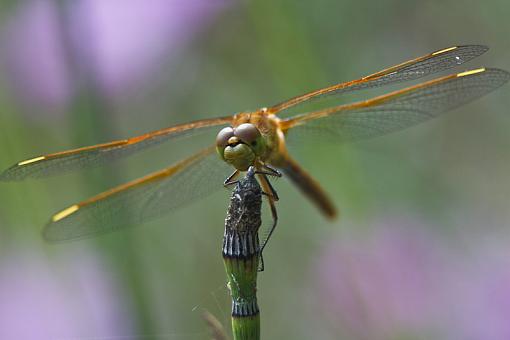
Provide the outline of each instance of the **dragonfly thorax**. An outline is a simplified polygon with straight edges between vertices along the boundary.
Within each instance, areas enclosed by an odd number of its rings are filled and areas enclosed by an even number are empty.
[[[266,147],[265,139],[264,138],[256,126],[250,123],[244,123],[234,127],[225,127],[219,132],[216,138],[216,148],[218,153],[222,159],[233,166],[237,169],[245,172],[249,167],[255,163],[256,159],[262,155],[265,151]]]

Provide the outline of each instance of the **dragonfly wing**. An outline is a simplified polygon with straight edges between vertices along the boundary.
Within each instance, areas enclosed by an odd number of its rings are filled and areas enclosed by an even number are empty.
[[[218,189],[223,187],[223,181],[228,174],[229,168],[227,164],[219,159],[213,147],[201,151],[186,159],[170,167],[112,189],[80,203],[71,206],[54,215],[44,229],[43,234],[46,240],[54,242],[84,238],[139,224],[161,216],[175,209],[206,196]]]
[[[510,73],[499,69],[481,68],[447,76],[368,100],[348,105],[342,105],[293,117],[282,122],[283,129],[288,132],[288,142],[292,143],[293,139],[302,142],[299,138],[293,136],[314,135],[319,139],[327,137],[338,142],[354,141],[382,135],[408,127],[435,117],[441,113],[472,101],[496,89],[509,81]]]
[[[436,51],[418,58],[410,60],[359,79],[334,85],[307,93],[290,99],[284,102],[278,104],[268,109],[270,112],[275,113],[282,111],[313,99],[317,99],[326,96],[337,95],[358,90],[378,87],[389,84],[393,84],[405,81],[414,80],[442,71],[446,70],[464,63],[482,54],[488,50],[488,47],[481,45],[466,45],[462,46],[456,46]]]
[[[45,177],[87,167],[96,166],[118,159],[123,158],[155,145],[181,137],[191,136],[210,131],[213,128],[230,123],[233,117],[224,117],[222,118],[206,119],[162,129],[127,139],[76,149],[36,157],[19,162],[9,168],[0,174],[0,181],[11,181],[22,180],[26,178],[36,178]]]

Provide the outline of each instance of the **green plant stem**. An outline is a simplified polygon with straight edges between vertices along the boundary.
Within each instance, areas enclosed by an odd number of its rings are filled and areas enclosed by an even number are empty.
[[[234,339],[260,339],[260,322],[259,309],[257,304],[256,291],[256,285],[258,266],[259,261],[257,256],[250,259],[235,260],[229,259],[224,260],[228,278],[228,286],[231,293],[232,301],[232,328]]]

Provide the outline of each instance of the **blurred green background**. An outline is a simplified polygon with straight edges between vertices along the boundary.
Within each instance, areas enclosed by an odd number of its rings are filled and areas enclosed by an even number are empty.
[[[435,50],[459,44],[484,44],[492,48],[484,55],[457,70],[487,66],[510,69],[510,2],[501,0],[473,1],[270,1],[64,1],[37,0],[20,2],[4,1],[0,6],[0,165],[2,169],[31,156],[132,136],[170,125],[267,106],[312,89],[350,80]],[[509,85],[482,99],[419,126],[373,140],[347,145],[320,144],[294,150],[295,156],[327,189],[342,213],[339,219],[329,223],[284,178],[274,184],[280,195],[278,228],[265,253],[266,269],[258,279],[263,337],[267,339],[396,339],[500,339],[509,338],[510,288],[510,219]],[[208,339],[208,332],[201,315],[204,310],[213,313],[229,331],[230,304],[220,250],[229,191],[224,190],[152,223],[87,240],[56,245],[45,244],[39,231],[52,213],[110,187],[172,163],[214,139],[184,140],[105,167],[46,179],[0,184],[0,301],[0,339],[110,339]],[[366,91],[363,98],[382,91]]]

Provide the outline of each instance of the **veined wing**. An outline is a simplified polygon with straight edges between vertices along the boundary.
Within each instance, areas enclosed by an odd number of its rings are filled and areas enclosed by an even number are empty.
[[[439,50],[415,59],[410,60],[359,79],[334,85],[307,93],[293,98],[268,108],[269,112],[276,113],[312,99],[316,99],[328,95],[337,95],[358,90],[379,87],[384,85],[413,80],[445,70],[464,63],[482,54],[488,50],[488,47],[480,45],[466,45],[462,46],[456,46]]]
[[[352,141],[381,135],[408,127],[427,120],[436,116],[441,113],[472,101],[492,91],[506,83],[510,80],[510,72],[493,68],[481,68],[439,78],[388,94],[352,104],[338,106],[301,115],[282,121],[282,127],[284,131],[288,131],[288,141],[292,144],[292,136],[301,133],[316,133],[318,138],[330,137],[335,141]]]
[[[57,242],[83,238],[112,231],[141,223],[161,216],[175,209],[205,196],[224,186],[223,182],[229,172],[228,164],[218,159],[214,147],[209,147],[172,166],[104,192],[89,199],[73,205],[55,214],[44,228],[43,235],[45,239],[51,242]]]
[[[49,176],[87,167],[100,165],[113,160],[126,157],[147,148],[175,138],[194,135],[208,131],[209,128],[227,124],[231,122],[232,117],[222,117],[220,118],[206,119],[179,125],[151,132],[138,136],[127,139],[114,141],[107,143],[60,152],[36,157],[19,162],[9,168],[0,174],[0,181],[11,181],[22,180],[26,178],[36,178]]]

